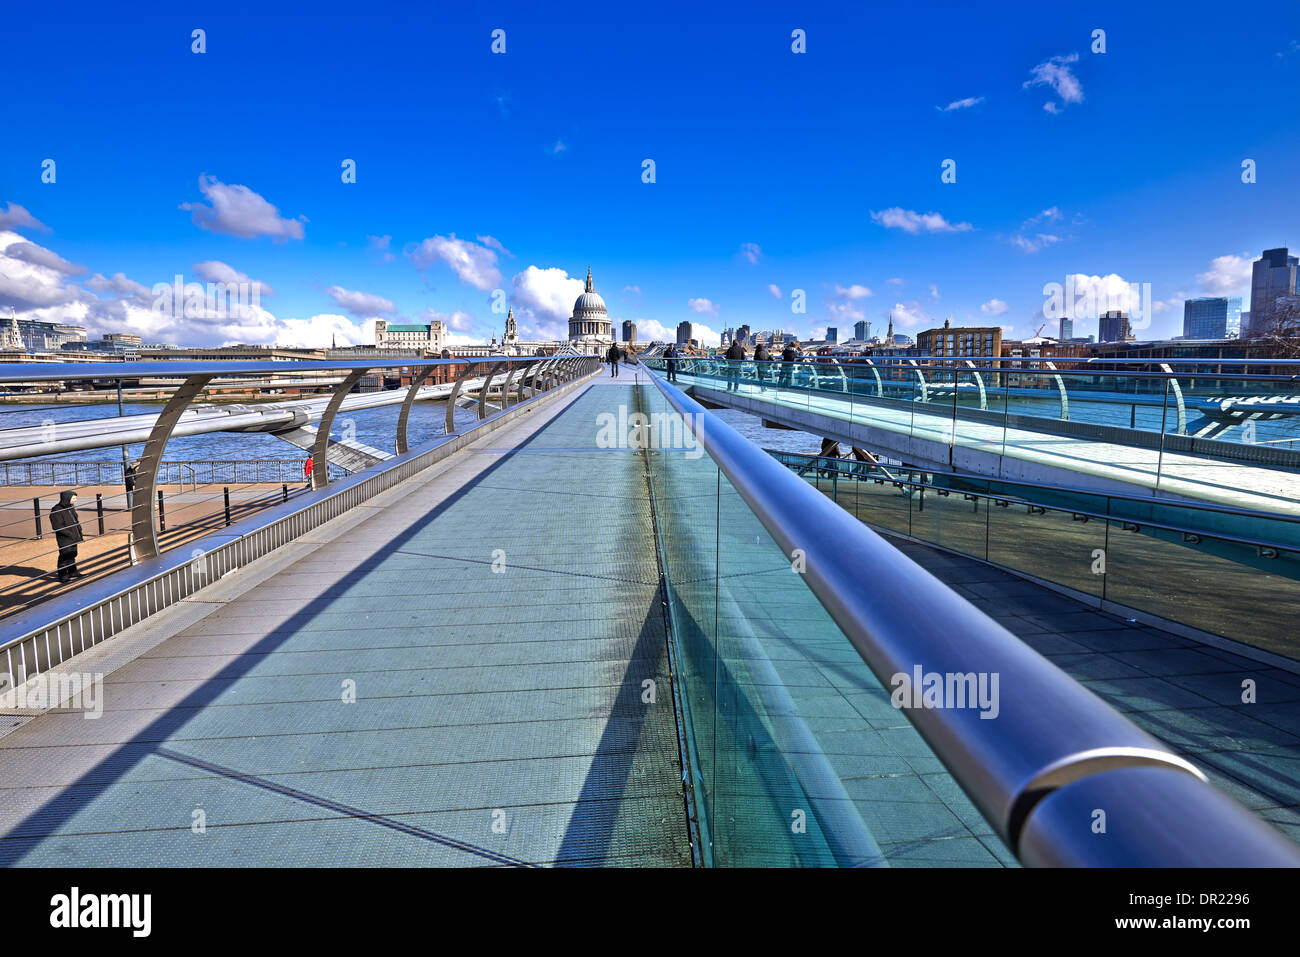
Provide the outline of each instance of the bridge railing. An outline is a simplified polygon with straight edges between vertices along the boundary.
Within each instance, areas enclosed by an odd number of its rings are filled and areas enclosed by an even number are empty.
[[[1292,660],[1300,660],[1300,641],[1294,633],[1293,595],[1300,594],[1300,517],[1027,483],[889,465],[860,460],[772,451],[771,455],[864,522],[1066,587],[1074,595],[1117,613],[1145,615],[1237,641]]]
[[[390,392],[398,409],[393,447],[398,454],[407,452],[410,411],[427,379],[454,373],[440,437],[463,433],[466,402],[476,411],[476,421],[484,421],[494,409],[511,408],[595,368],[596,358],[575,356],[525,357],[488,356],[480,358],[378,360],[374,362],[291,361],[135,362],[84,364],[0,364],[0,386],[7,382],[103,382],[110,374],[120,381],[165,377],[176,381],[162,412],[141,427],[133,416],[130,430],[147,432],[142,451],[133,457],[133,489],[126,488],[126,467],[121,463],[59,461],[48,458],[0,463],[0,616],[12,615],[78,590],[97,580],[176,548],[196,549],[200,537],[220,533],[252,515],[310,496],[349,474],[329,461],[331,432],[343,401],[366,373],[374,371],[404,373],[409,384]],[[320,368],[345,372],[324,403],[318,399],[310,413],[293,413],[286,427],[297,428],[314,416],[318,426],[313,446],[285,462],[272,460],[183,462],[164,460],[164,452],[183,413],[212,384],[257,373],[270,385]],[[49,420],[38,426],[0,427],[0,447],[28,449],[34,455],[56,448],[72,432],[84,443],[88,427],[99,446],[116,447],[113,418]],[[81,541],[61,541],[52,526],[51,510],[63,492],[76,493]],[[235,449],[248,432],[224,432]],[[38,490],[20,486],[50,486]]]
[[[1136,446],[1155,451],[1155,480],[1160,483],[1166,454],[1211,456],[1274,467],[1300,468],[1300,374],[1262,374],[1232,371],[1227,363],[1188,366],[1154,362],[1130,371],[1092,366],[1082,359],[1031,360],[1019,358],[957,361],[928,357],[901,360],[811,357],[792,362],[683,357],[675,360],[675,374],[685,383],[864,424],[956,448],[1005,451],[1028,431]],[[645,365],[666,372],[668,359],[647,356]],[[1280,360],[1266,368],[1292,369],[1292,365]]]
[[[942,770],[959,784],[1003,846],[1029,865],[1170,866],[1299,866],[1300,853],[1289,841],[1208,783],[1201,770],[1153,739],[834,503],[671,384],[646,361],[656,391],[647,396],[647,456],[689,754],[688,769],[704,843],[715,863],[818,862],[875,866],[897,857],[919,861],[995,846],[936,780],[946,813],[891,802],[891,778]],[[901,720],[906,720],[929,747],[906,745]],[[1090,809],[1104,808],[1110,828],[1099,833]],[[680,420],[673,429],[652,417],[663,410]],[[925,836],[971,838],[969,842],[927,842]],[[901,741],[901,749],[877,750],[885,741]]]

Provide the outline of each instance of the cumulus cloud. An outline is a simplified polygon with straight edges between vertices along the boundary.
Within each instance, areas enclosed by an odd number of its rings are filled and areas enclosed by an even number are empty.
[[[718,311],[718,306],[710,300],[706,298],[690,298],[688,301],[688,308],[693,312],[699,314],[707,314],[716,315]]]
[[[1236,295],[1248,290],[1251,284],[1253,261],[1246,255],[1229,255],[1214,257],[1208,270],[1197,275],[1197,280],[1204,291],[1214,296]]]
[[[487,247],[497,250],[505,255],[513,258],[513,254],[497,239],[489,235],[478,235],[476,238],[478,242]]]
[[[373,317],[379,315],[390,315],[397,310],[392,301],[377,295],[351,290],[335,285],[326,289],[325,293],[348,313],[358,318]]]
[[[193,224],[210,231],[245,238],[268,236],[277,242],[304,238],[303,222],[307,221],[305,217],[290,219],[280,216],[278,208],[246,186],[225,184],[213,177],[200,175],[199,188],[211,205],[195,202],[182,203],[179,208],[191,212]]]
[[[443,262],[451,268],[462,282],[484,291],[499,287],[504,279],[497,267],[498,257],[494,249],[466,240],[457,239],[453,232],[448,236],[435,235],[408,249],[406,253],[408,259],[420,270],[427,270],[439,261]]]
[[[950,112],[958,110],[970,108],[982,102],[986,98],[981,96],[979,97],[968,97],[952,102],[945,107],[935,107],[941,112]]]
[[[910,234],[915,235],[922,232],[935,233],[970,231],[973,227],[969,222],[951,223],[943,216],[936,212],[921,213],[897,207],[881,211],[872,211],[871,216],[873,221],[887,228],[899,228]]]
[[[567,272],[556,267],[544,268],[532,265],[512,278],[512,301],[520,327],[541,339],[567,339],[569,318],[576,300],[585,290],[585,282],[568,276]]]
[[[836,285],[834,288],[835,295],[842,298],[851,299],[855,300],[872,296],[873,294],[872,289],[860,284],[853,284],[847,287]]]
[[[1009,309],[1007,302],[994,298],[980,306],[981,312],[988,315],[995,316],[1005,314]]]
[[[119,271],[109,278],[97,273],[90,279],[86,281],[85,285],[102,295],[111,293],[118,297],[132,298],[141,302],[152,301],[152,291],[142,284],[131,279]]]
[[[1072,72],[1071,65],[1079,60],[1079,56],[1076,52],[1065,56],[1054,56],[1032,68],[1030,80],[1024,82],[1023,88],[1027,89],[1043,85],[1049,86],[1065,104],[1082,102],[1084,97],[1081,85],[1077,77]],[[1053,113],[1059,112],[1058,106],[1050,101],[1043,108]]]
[[[275,290],[265,283],[258,280],[254,280],[246,274],[221,261],[210,260],[194,264],[193,269],[195,274],[204,281],[229,284],[245,284],[256,289],[259,295],[276,295]]]
[[[919,326],[935,324],[935,320],[927,313],[921,303],[914,301],[897,301],[888,312],[892,317],[895,328],[910,328]]]
[[[739,256],[752,264],[757,264],[762,256],[761,248],[758,244],[752,243],[741,243],[739,250]]]
[[[19,228],[36,229],[49,232],[50,228],[35,218],[22,206],[16,203],[8,203],[5,210],[0,210],[0,230],[7,230]]]
[[[774,299],[779,299],[783,298],[783,293],[779,286],[775,284],[768,284],[768,290]]]
[[[9,245],[5,250],[5,255],[32,265],[42,266],[68,276],[82,275],[88,271],[84,266],[73,264],[49,249],[30,242],[17,242]]]

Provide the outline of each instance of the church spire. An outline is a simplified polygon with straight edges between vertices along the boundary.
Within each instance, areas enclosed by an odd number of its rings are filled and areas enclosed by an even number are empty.
[[[591,268],[589,265],[586,281],[585,292],[589,293],[594,292],[594,287],[592,277]]]

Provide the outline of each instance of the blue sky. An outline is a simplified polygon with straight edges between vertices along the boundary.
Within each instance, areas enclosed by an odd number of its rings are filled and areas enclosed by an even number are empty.
[[[1300,12],[1290,3],[1269,12],[1269,31],[1238,7],[1220,3],[1044,5],[900,4],[563,5],[562,12],[532,4],[383,7],[319,5],[280,13],[267,3],[194,12],[26,5],[8,10],[4,30],[8,79],[0,96],[0,309],[14,302],[21,313],[192,344],[234,341],[316,344],[362,340],[367,318],[451,321],[459,341],[483,341],[504,323],[490,308],[495,288],[516,308],[525,335],[557,336],[588,264],[613,316],[652,330],[689,319],[716,331],[743,323],[810,336],[861,317],[914,334],[951,316],[955,323],[999,324],[1027,336],[1042,322],[1043,286],[1079,274],[1098,284],[1150,283],[1156,312],[1142,338],[1181,333],[1182,298],[1207,294],[1248,295],[1249,264],[1265,247],[1300,246],[1300,126],[1294,119],[1300,60]],[[242,317],[159,318],[151,309],[153,286],[181,273],[188,281],[244,275],[267,285],[258,310]],[[206,53],[191,53],[193,28],[206,30]],[[806,30],[807,53],[792,53],[792,30]],[[506,53],[493,55],[491,31],[506,30]],[[940,182],[943,160],[956,160],[956,183]],[[341,182],[342,160],[356,160],[356,183]],[[1242,183],[1242,160],[1255,160],[1257,182]],[[793,290],[805,291],[807,312],[791,312]],[[55,183],[41,182],[44,159],[55,159]],[[1106,53],[1092,53],[1094,29],[1105,30]],[[642,183],[643,159],[655,161],[656,182]],[[1075,334],[1097,331],[1081,317]]]

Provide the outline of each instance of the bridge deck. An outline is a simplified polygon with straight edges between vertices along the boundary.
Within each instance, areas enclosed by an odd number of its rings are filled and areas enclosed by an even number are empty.
[[[794,388],[779,388],[772,384],[760,391],[753,380],[741,380],[740,391],[729,393],[717,378],[697,378],[680,371],[679,386],[694,385],[704,399],[728,405],[737,396],[744,403],[736,407],[778,419],[783,409],[867,426],[918,443],[930,443],[945,450],[949,446],[990,453],[1031,466],[1036,465],[1065,470],[1110,484],[1113,489],[1131,485],[1130,491],[1156,490],[1158,480],[1161,493],[1221,505],[1287,514],[1300,514],[1300,474],[1294,471],[1048,433],[957,418],[955,433],[951,406],[892,406],[872,402],[867,396],[845,396]],[[887,455],[898,454],[888,449],[880,449]]]
[[[666,642],[650,513],[639,452],[595,449],[594,415],[616,397],[603,387],[539,410],[384,495],[77,659],[79,671],[101,670],[148,649],[105,677],[103,717],[90,721],[77,711],[45,712],[0,739],[0,863],[31,865],[296,865],[691,864],[676,727],[666,665]],[[657,704],[641,702],[646,678],[658,683]],[[355,704],[343,699],[355,681]]]

